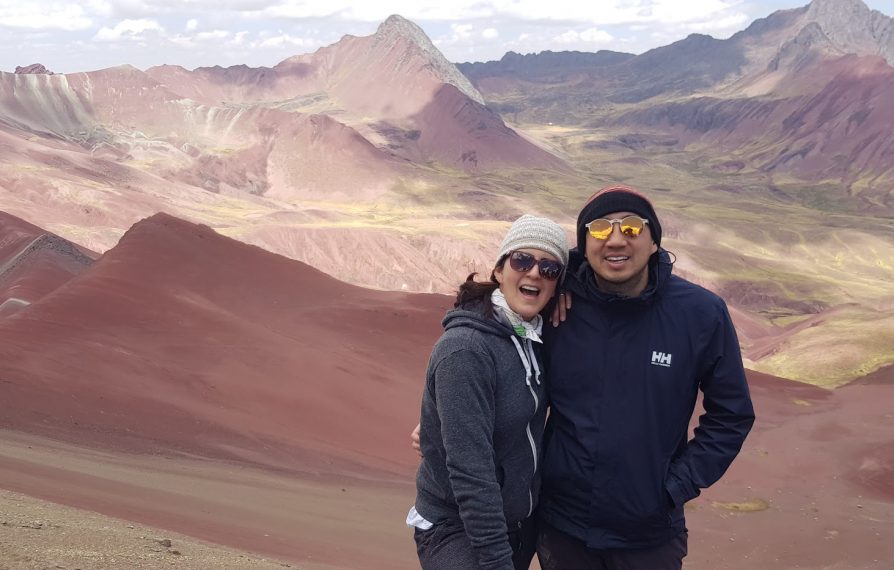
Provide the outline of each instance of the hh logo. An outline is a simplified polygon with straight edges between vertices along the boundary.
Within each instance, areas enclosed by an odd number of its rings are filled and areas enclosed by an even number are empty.
[[[652,354],[651,364],[654,365],[666,367],[670,367],[671,365],[672,355],[663,353],[664,352],[653,351]]]

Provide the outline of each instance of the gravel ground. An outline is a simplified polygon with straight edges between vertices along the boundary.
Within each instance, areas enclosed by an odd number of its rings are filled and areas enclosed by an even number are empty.
[[[215,569],[252,569],[267,570],[300,567],[198,541],[185,536],[140,525],[90,512],[50,503],[5,490],[0,490],[0,570],[47,570],[166,569],[175,568],[200,570]]]

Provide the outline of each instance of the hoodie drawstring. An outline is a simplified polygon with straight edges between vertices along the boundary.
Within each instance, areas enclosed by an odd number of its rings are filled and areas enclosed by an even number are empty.
[[[526,384],[531,387],[532,365],[533,369],[535,382],[540,385],[541,371],[535,355],[533,351],[533,346],[531,341],[527,339],[523,340],[525,346],[522,348],[521,344],[516,336],[511,336],[512,340],[523,364],[526,372]]]
[[[535,371],[535,380],[538,385],[540,384],[540,370],[529,339],[522,339],[526,344],[525,349],[523,349],[517,337],[514,335],[511,337],[514,344],[525,369],[526,375],[525,381],[533,398],[535,406],[535,412],[539,407],[539,399],[531,383],[532,371],[532,364]],[[526,433],[531,448],[533,463],[533,472],[536,474],[538,467],[538,452],[530,427],[530,422],[526,426]],[[529,508],[528,517],[533,513],[534,504],[532,491],[529,488]]]

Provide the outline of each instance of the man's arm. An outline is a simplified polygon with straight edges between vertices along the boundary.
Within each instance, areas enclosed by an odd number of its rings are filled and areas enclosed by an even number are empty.
[[[722,476],[738,453],[755,420],[753,407],[748,388],[737,337],[733,324],[725,305],[721,303],[721,315],[698,379],[703,395],[704,414],[700,416],[693,438],[688,443],[685,450],[670,466],[666,488],[675,506],[679,506],[699,495],[702,489],[710,486]]]

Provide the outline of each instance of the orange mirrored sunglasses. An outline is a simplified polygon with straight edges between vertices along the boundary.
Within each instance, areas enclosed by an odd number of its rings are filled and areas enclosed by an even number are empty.
[[[622,235],[626,237],[634,238],[640,235],[649,221],[636,215],[631,215],[620,219],[611,219],[601,218],[593,220],[585,225],[590,235],[599,240],[607,240],[610,236],[613,230],[614,225],[618,224]]]

